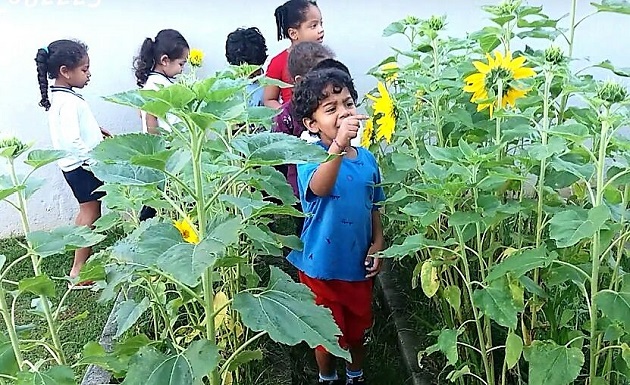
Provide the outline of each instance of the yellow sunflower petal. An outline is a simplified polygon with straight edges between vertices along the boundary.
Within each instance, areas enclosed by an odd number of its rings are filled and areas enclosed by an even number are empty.
[[[480,61],[473,61],[472,63],[479,72],[480,73],[485,75],[486,74],[489,72],[490,72],[491,68],[489,65],[484,63]]]
[[[488,61],[488,65],[490,68],[494,68],[496,67],[496,63],[495,61],[489,53],[486,53],[486,57]]]
[[[495,58],[496,56],[495,62],[497,66],[503,66],[504,64],[504,58],[502,54],[498,51],[495,51]]]
[[[513,70],[517,70],[518,68],[522,67],[525,62],[526,58],[524,56],[520,56],[510,61],[512,62],[510,62],[508,65],[509,68]]]
[[[513,70],[513,75],[514,79],[520,79],[532,77],[536,75],[536,73],[532,68],[526,67],[522,67],[515,70]]]
[[[363,133],[362,134],[361,141],[360,145],[365,148],[369,148],[370,144],[371,144],[372,138],[374,131],[373,125],[373,121],[372,119],[368,119],[365,124]]]

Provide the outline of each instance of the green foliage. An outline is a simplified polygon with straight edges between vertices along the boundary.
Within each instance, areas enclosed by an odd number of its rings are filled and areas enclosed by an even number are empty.
[[[508,0],[482,7],[492,23],[462,39],[447,36],[434,17],[423,20],[411,16],[388,25],[383,36],[405,35],[410,46],[396,49],[369,72],[389,90],[396,113],[396,129],[391,143],[375,143],[371,149],[378,155],[386,191],[385,226],[391,246],[380,254],[386,258],[414,258],[413,287],[417,286],[435,303],[442,321],[435,328],[438,342],[418,355],[421,361],[430,353],[442,352],[449,365],[445,379],[462,384],[625,384],[630,377],[627,363],[630,314],[626,289],[628,222],[630,187],[627,172],[630,146],[619,130],[630,123],[627,89],[616,81],[600,83],[584,71],[575,74],[569,67],[576,25],[565,26],[581,9],[574,0],[569,19],[549,17],[540,6],[530,6],[519,0]],[[628,14],[628,1],[613,0],[593,3],[595,14],[605,12]],[[497,52],[523,65],[522,79],[509,78],[520,70],[500,67],[504,61],[489,62],[486,53],[497,59]],[[547,43],[548,49],[515,51],[521,40],[535,38]],[[622,77],[630,73],[606,60],[594,65]],[[583,107],[568,107],[569,97],[579,101]],[[569,49],[561,49],[560,35],[569,40]],[[526,91],[512,102],[511,96],[520,89]],[[386,63],[396,74],[380,69]]]

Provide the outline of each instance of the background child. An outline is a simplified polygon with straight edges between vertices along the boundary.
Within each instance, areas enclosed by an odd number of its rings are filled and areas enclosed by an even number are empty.
[[[104,136],[111,136],[108,132],[100,128],[87,103],[73,88],[83,88],[89,82],[91,75],[89,68],[90,64],[86,44],[71,40],[57,40],[38,50],[35,58],[41,97],[40,105],[48,111],[49,128],[54,149],[67,151],[68,155],[57,162],[66,180],[79,204],[79,212],[74,223],[80,226],[91,226],[101,215],[101,199],[105,193],[93,191],[103,184],[89,169],[91,162],[88,153],[102,141]],[[91,248],[82,248],[75,251],[74,262],[69,276],[74,279],[78,276],[82,267],[91,254]],[[86,281],[69,286],[73,288],[88,288],[94,283]],[[48,96],[48,78],[54,79],[54,84],[51,88],[51,100]]]
[[[267,48],[265,38],[255,26],[248,28],[240,28],[230,33],[227,37],[225,49],[226,49],[226,58],[229,64],[234,65],[241,65],[246,64],[260,66],[264,65],[267,58]],[[248,86],[247,90],[249,95],[251,95],[249,102],[250,106],[263,106],[263,89],[256,81]],[[262,74],[262,68],[250,75],[252,78]]]
[[[171,29],[160,30],[155,39],[146,38],[141,47],[139,55],[134,60],[134,68],[138,86],[146,90],[158,90],[160,86],[165,87],[170,86],[174,82],[173,78],[182,73],[184,66],[187,61],[189,53],[189,46],[186,40],[178,31]],[[143,132],[154,134],[159,134],[158,126],[166,130],[170,130],[169,124],[165,122],[159,122],[158,118],[143,111],[141,111]],[[176,120],[174,117],[169,119],[169,123],[174,124]]]
[[[380,260],[372,256],[384,247],[383,230],[377,204],[385,199],[380,183],[380,173],[374,156],[364,148],[351,146],[350,141],[357,136],[361,120],[366,120],[367,116],[357,115],[354,96],[356,92],[350,76],[342,70],[334,68],[310,71],[296,85],[292,101],[295,119],[300,119],[308,130],[321,138],[318,144],[337,157],[323,164],[305,164],[297,166],[299,191],[304,212],[308,213],[301,236],[303,243],[303,251],[292,251],[287,258],[298,269],[301,282],[309,286],[315,295],[317,303],[330,308],[335,319],[343,334],[340,340],[341,346],[349,348],[353,362],[347,363],[346,384],[365,384],[362,368],[365,356],[364,333],[372,324],[372,297],[373,277],[380,271]],[[319,384],[340,384],[332,356],[319,346],[315,352],[319,370]]]
[[[287,66],[293,83],[297,83],[304,75],[319,63],[324,60],[334,58],[333,50],[322,44],[314,42],[303,42],[295,45],[289,55]],[[272,132],[279,132],[299,137],[307,131],[301,121],[294,120],[292,116],[292,105],[290,100],[281,105],[281,112],[274,117],[274,124],[272,128]],[[297,173],[295,165],[283,165],[278,168],[285,176],[292,187],[295,195],[299,198],[299,191],[297,185]],[[301,229],[301,224],[297,227]]]
[[[267,70],[267,76],[271,78],[278,79],[287,83],[292,84],[293,80],[288,71],[287,64],[289,52],[295,44],[305,41],[309,41],[323,43],[324,33],[321,13],[315,1],[299,0],[289,0],[275,10],[275,15],[277,30],[277,38],[280,40],[287,38],[291,40],[291,45],[288,49],[284,50],[271,60]],[[290,101],[292,93],[292,88],[285,88],[281,89],[277,86],[266,86],[264,93],[264,104],[269,107],[274,108],[278,108],[282,106],[278,100],[280,96],[283,103]]]

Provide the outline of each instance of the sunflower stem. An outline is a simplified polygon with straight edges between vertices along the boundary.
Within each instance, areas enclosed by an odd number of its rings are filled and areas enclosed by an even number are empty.
[[[538,181],[537,193],[538,197],[537,206],[536,237],[535,245],[537,249],[542,244],[543,220],[544,187],[547,163],[546,157],[541,160]],[[550,90],[552,81],[554,77],[553,72],[546,70],[545,75],[543,102],[543,117],[541,131],[541,144],[546,147],[548,141],[549,117],[549,112]],[[537,322],[537,296],[534,292],[531,309],[531,317],[530,332],[533,332]],[[538,285],[539,277],[539,269],[534,269],[534,282]]]
[[[574,42],[575,34],[575,30],[577,26],[575,22],[577,9],[577,0],[572,0],[571,4],[569,33],[568,50],[568,59],[570,60],[573,55]],[[561,102],[558,116],[560,117],[558,124],[562,123],[564,121],[565,111],[569,97],[569,93],[565,93],[562,98]]]

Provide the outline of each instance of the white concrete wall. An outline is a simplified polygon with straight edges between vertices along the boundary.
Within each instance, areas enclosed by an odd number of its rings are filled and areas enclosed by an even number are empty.
[[[225,65],[224,48],[226,35],[239,26],[258,26],[267,38],[270,57],[285,48],[288,42],[275,42],[274,10],[282,0],[74,0],[0,0],[0,134],[12,133],[27,141],[33,141],[38,148],[50,148],[50,142],[43,109],[38,107],[39,96],[34,59],[37,49],[59,38],[78,38],[88,43],[90,50],[92,81],[82,92],[90,104],[100,124],[114,133],[139,131],[140,123],[136,111],[105,102],[99,97],[134,88],[135,82],[131,69],[132,60],[144,38],[153,36],[162,28],[173,28],[182,32],[192,46],[203,49],[206,54],[203,72],[209,73]],[[400,39],[381,37],[382,31],[389,23],[411,14],[424,18],[434,14],[448,14],[448,34],[459,37],[488,24],[479,6],[494,0],[319,0],[326,31],[325,41],[350,68],[356,79],[360,93],[374,86],[373,80],[365,74],[366,70],[391,53],[390,46],[405,47]],[[601,14],[582,24],[577,33],[575,55],[598,61],[608,58],[619,65],[630,67],[629,38],[623,26],[629,19],[619,15]],[[76,204],[60,172],[53,164],[39,171],[37,176],[47,179],[47,184],[29,203],[30,215],[35,229],[49,228],[71,222],[76,210]],[[0,202],[0,237],[18,233],[20,229],[17,214],[6,204]],[[545,4],[547,13],[557,18],[569,12],[570,0],[531,0],[530,4]],[[593,11],[588,0],[578,0],[580,16]]]

